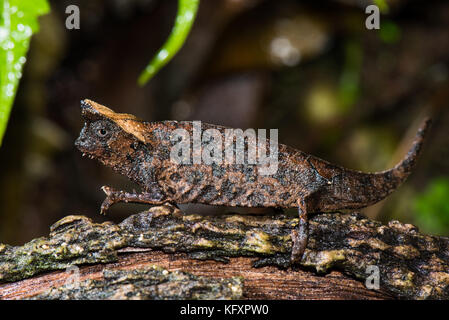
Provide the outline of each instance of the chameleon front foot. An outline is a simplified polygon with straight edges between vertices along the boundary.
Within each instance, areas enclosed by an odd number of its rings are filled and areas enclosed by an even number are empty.
[[[160,205],[168,202],[168,200],[155,199],[155,197],[152,193],[144,192],[138,194],[136,193],[130,193],[123,191],[119,190],[119,191],[113,189],[107,186],[103,186],[102,189],[106,196],[106,197],[101,206],[100,214],[106,215],[107,210],[115,203],[124,202],[129,203],[127,202],[140,203],[154,205]]]
[[[100,214],[105,215],[106,215],[107,210],[114,204],[118,202],[117,199],[117,194],[118,192],[107,186],[103,186],[101,189],[106,195],[106,197],[101,206],[100,213]]]

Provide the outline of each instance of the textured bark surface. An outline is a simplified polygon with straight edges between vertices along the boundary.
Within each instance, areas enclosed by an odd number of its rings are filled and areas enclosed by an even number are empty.
[[[299,299],[360,298],[364,299],[395,298],[422,299],[428,298],[445,299],[449,298],[449,238],[421,235],[415,227],[394,221],[386,225],[365,218],[357,214],[318,214],[310,220],[310,240],[304,257],[300,265],[292,267],[290,263],[291,238],[289,232],[297,226],[298,219],[285,216],[230,215],[215,217],[184,215],[172,206],[160,206],[129,217],[118,225],[110,223],[97,224],[82,216],[68,216],[52,225],[49,237],[38,238],[22,246],[0,245],[0,295],[2,299],[25,298],[138,298],[189,299],[234,298]],[[376,291],[366,289],[365,284],[367,267],[371,265],[379,267],[380,289]],[[48,272],[68,268],[79,265],[79,281],[76,285],[68,280],[74,275],[68,271]]]
[[[47,289],[30,296],[25,296],[22,298],[41,299],[152,299],[196,299],[200,300],[209,299],[238,299],[242,297],[242,279],[237,277],[230,279],[214,279],[203,277],[199,277],[188,273],[176,271],[170,271],[154,265],[150,265],[142,267],[129,269],[111,269],[107,268],[103,269],[100,276],[92,278],[93,274],[89,274],[90,279],[83,279],[75,280],[73,272],[69,278],[63,277],[64,281],[64,285],[59,287],[51,286]]]
[[[243,257],[231,259],[230,263],[224,264],[220,262],[209,260],[193,260],[186,254],[178,253],[174,254],[151,250],[147,252],[131,253],[119,253],[118,262],[91,266],[83,266],[79,268],[80,288],[73,287],[73,273],[62,271],[54,272],[0,286],[0,295],[2,299],[53,298],[134,298],[156,298],[152,295],[141,295],[140,291],[149,292],[148,288],[139,286],[146,284],[142,281],[132,281],[133,290],[138,291],[139,294],[130,294],[128,279],[125,288],[121,289],[116,283],[111,283],[109,287],[101,285],[106,281],[101,282],[95,286],[87,280],[102,280],[113,270],[133,272],[157,266],[171,272],[182,271],[203,278],[204,283],[211,282],[206,286],[198,286],[196,281],[185,287],[194,288],[189,291],[177,292],[176,297],[180,299],[191,298],[199,298],[195,295],[201,289],[203,293],[201,298],[250,299],[392,299],[390,295],[380,292],[366,289],[362,283],[348,277],[337,271],[333,271],[324,276],[318,275],[311,271],[295,270],[281,270],[277,267],[269,266],[258,268],[252,266],[253,259]],[[161,292],[157,298],[171,298],[176,295]],[[95,292],[89,292],[86,287],[90,288],[94,287]],[[209,293],[211,287],[215,288],[215,292]],[[120,284],[125,285],[123,280]],[[103,291],[97,290],[102,287]]]

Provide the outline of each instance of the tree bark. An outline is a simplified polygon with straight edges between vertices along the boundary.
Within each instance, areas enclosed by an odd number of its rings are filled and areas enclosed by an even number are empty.
[[[291,240],[290,231],[297,226],[298,219],[282,215],[272,216],[237,215],[214,216],[184,215],[176,208],[162,205],[129,217],[119,224],[108,223],[98,224],[83,216],[68,216],[52,225],[49,236],[32,240],[23,246],[0,245],[0,295],[2,299],[264,299],[447,299],[449,295],[449,238],[420,234],[414,226],[392,221],[387,226],[357,214],[318,214],[311,218],[309,243],[300,265],[292,266],[290,262]],[[378,289],[368,289],[366,283],[376,286],[376,278],[380,281]]]

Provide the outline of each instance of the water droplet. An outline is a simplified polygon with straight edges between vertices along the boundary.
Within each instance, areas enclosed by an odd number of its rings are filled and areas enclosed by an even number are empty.
[[[184,15],[185,22],[188,22],[192,20],[193,18],[193,13],[191,11],[187,11],[189,12],[186,12],[185,17]]]
[[[31,27],[27,26],[25,26],[24,33],[26,37],[30,37],[32,35],[32,31]]]
[[[155,71],[155,67],[152,65],[148,65],[146,68],[146,72],[150,74],[153,74]]]
[[[168,55],[168,51],[165,49],[164,49],[160,51],[158,55],[158,58],[162,60],[166,59]]]
[[[12,84],[8,84],[6,87],[6,95],[9,97],[13,96],[14,92],[14,85]]]
[[[9,50],[14,48],[14,43],[11,41],[7,41],[3,43],[2,48],[5,50]]]
[[[23,24],[19,24],[18,23],[17,28],[20,32],[24,31],[25,27]]]
[[[4,41],[8,36],[9,32],[6,28],[2,27],[0,27],[0,42]]]
[[[14,55],[12,51],[8,51],[7,54],[7,61],[10,63],[12,63],[14,59]]]

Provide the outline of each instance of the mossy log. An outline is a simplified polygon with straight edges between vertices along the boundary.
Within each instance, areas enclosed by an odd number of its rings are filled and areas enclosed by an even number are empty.
[[[98,224],[83,216],[67,216],[50,227],[50,236],[35,239],[22,246],[0,245],[0,299],[36,298],[41,299],[120,299],[131,298],[154,299],[347,299],[449,299],[449,238],[420,234],[415,226],[392,221],[386,226],[355,213],[349,214],[337,213],[316,215],[311,218],[309,243],[300,265],[292,266],[290,262],[291,240],[290,231],[297,226],[298,219],[286,216],[238,215],[211,216],[185,215],[172,206],[161,206],[130,216],[119,224],[107,223]],[[379,287],[376,291],[365,287],[365,280],[373,273],[367,272],[369,266],[375,266],[379,272]],[[72,282],[74,265],[77,272],[77,282]]]

